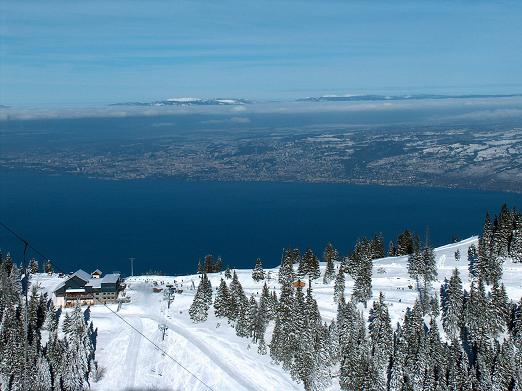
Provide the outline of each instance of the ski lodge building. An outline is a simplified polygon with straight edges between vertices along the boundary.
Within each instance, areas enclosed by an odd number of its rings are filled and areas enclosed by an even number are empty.
[[[122,281],[119,274],[107,274],[102,277],[102,271],[96,270],[91,274],[79,269],[56,287],[54,291],[54,303],[56,306],[71,307],[75,305],[77,300],[80,300],[81,305],[93,305],[101,303],[114,303],[118,297],[119,292],[123,289]]]

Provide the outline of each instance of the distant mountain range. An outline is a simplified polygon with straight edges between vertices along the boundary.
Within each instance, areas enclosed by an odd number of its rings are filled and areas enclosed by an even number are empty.
[[[164,100],[155,101],[151,102],[128,102],[111,104],[110,106],[194,106],[198,105],[201,106],[224,105],[242,105],[247,104],[251,102],[245,99],[229,98],[195,98],[184,97],[180,98],[172,98]]]
[[[475,94],[453,95],[425,94],[407,94],[403,95],[325,95],[317,97],[309,97],[298,99],[296,101],[307,102],[334,102],[357,101],[386,101],[409,100],[440,99],[463,99],[488,98],[522,97],[522,94],[506,94],[502,95],[488,94]]]

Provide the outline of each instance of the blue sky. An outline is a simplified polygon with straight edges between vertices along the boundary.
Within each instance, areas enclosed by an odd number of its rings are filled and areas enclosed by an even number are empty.
[[[14,106],[38,106],[97,105],[125,101],[143,101],[183,96],[222,97],[243,97],[255,99],[282,99],[325,94],[374,93],[522,93],[522,2],[496,1],[276,1],[163,1],[36,1],[2,0],[0,4],[0,104]]]

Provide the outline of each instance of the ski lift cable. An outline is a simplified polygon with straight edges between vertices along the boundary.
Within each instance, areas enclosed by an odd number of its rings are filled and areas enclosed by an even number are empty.
[[[93,296],[94,300],[106,308],[139,335],[148,342],[188,373],[195,379],[211,391],[215,391],[212,387],[200,378],[194,373],[177,360],[139,330],[123,317],[97,298]],[[26,239],[2,221],[0,221],[0,225],[7,231],[24,244],[24,261],[28,249],[30,249],[38,255],[43,258],[43,260],[51,264],[54,268],[63,273],[66,274],[64,270],[42,252],[36,248]],[[26,272],[27,274],[27,267]]]

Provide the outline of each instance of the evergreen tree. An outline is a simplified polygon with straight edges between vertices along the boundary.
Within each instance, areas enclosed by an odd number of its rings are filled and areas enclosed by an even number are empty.
[[[488,322],[493,335],[495,337],[505,332],[510,319],[509,306],[509,300],[503,283],[499,286],[495,281],[490,293],[491,297],[489,301],[489,313],[491,317]]]
[[[518,263],[522,262],[522,228],[520,228],[513,231],[509,254],[513,261]]]
[[[460,250],[458,248],[455,252],[454,256],[455,260],[455,261],[459,262],[461,258]]]
[[[192,321],[196,323],[206,321],[208,315],[208,311],[210,304],[208,301],[207,293],[208,287],[205,282],[206,274],[204,274],[201,279],[192,303],[189,309],[189,315]]]
[[[218,289],[214,303],[215,315],[218,317],[224,317],[231,318],[231,296],[227,284],[222,278]]]
[[[397,245],[396,255],[399,256],[413,254],[414,250],[414,243],[413,234],[408,230],[406,230],[398,236]]]
[[[293,265],[295,257],[295,252],[292,250],[287,250],[285,249],[283,253],[282,261],[281,265],[279,269],[279,273],[278,282],[283,285],[284,284],[289,284],[293,281],[294,277]]]
[[[232,275],[229,267],[227,266],[226,270],[225,271],[224,275],[226,279],[231,279],[232,277]]]
[[[39,268],[38,261],[34,258],[30,261],[29,268],[31,274],[36,274],[39,272]]]
[[[382,233],[379,233],[375,235],[371,242],[371,258],[374,259],[384,258],[385,254],[385,249],[384,238]]]
[[[335,262],[339,260],[339,254],[329,242],[324,251],[323,258],[326,265],[323,281],[324,284],[328,284],[335,279]]]
[[[232,320],[237,319],[240,314],[241,308],[248,308],[248,299],[245,294],[241,284],[238,279],[236,271],[234,271],[232,280],[230,286],[231,306],[230,315]]]
[[[263,269],[262,262],[260,258],[257,258],[255,267],[253,270],[252,274],[252,278],[256,281],[260,281],[264,279],[265,277]]]
[[[391,257],[396,256],[396,249],[393,241],[392,240],[389,242],[388,251],[388,256]]]
[[[275,324],[270,345],[270,357],[276,362],[282,363],[285,369],[289,369],[292,361],[294,348],[292,344],[294,340],[292,325],[292,320],[293,302],[294,300],[292,288],[289,281],[285,281],[282,285],[278,308],[275,321]]]
[[[468,249],[468,269],[469,273],[472,278],[478,278],[480,273],[478,264],[479,266],[478,254],[476,246],[473,243]]]
[[[378,300],[374,301],[369,313],[369,336],[370,340],[369,353],[373,360],[380,378],[379,384],[386,384],[387,380],[387,372],[391,356],[393,352],[393,333],[391,325],[391,320],[388,312],[388,308],[384,300],[384,296],[382,292],[380,292]]]
[[[442,322],[444,330],[450,339],[458,338],[460,334],[460,330],[463,325],[464,298],[462,288],[462,282],[459,275],[458,269],[455,268],[448,284],[442,287],[441,297],[442,299]]]
[[[335,280],[334,289],[334,302],[337,303],[344,297],[345,284],[344,269],[341,265]]]

